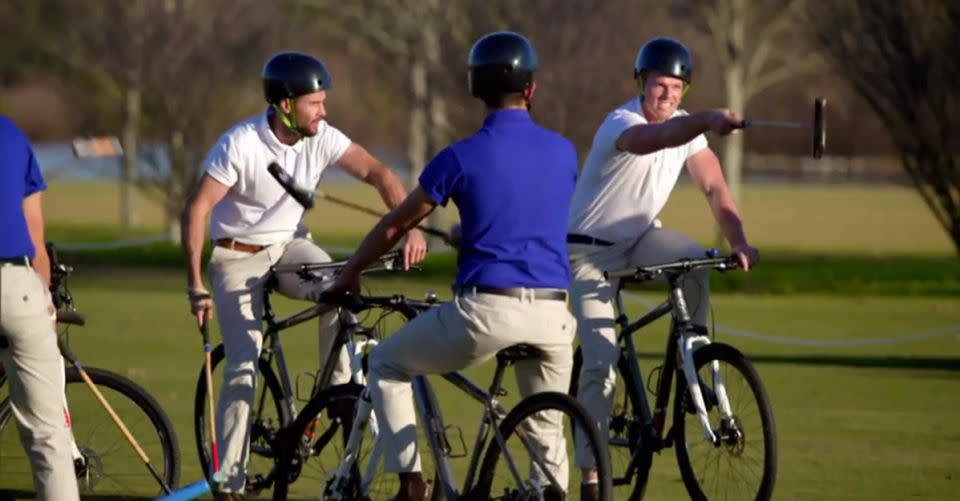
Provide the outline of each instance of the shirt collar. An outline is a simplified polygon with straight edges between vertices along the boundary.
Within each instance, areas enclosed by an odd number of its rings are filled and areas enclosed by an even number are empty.
[[[274,154],[281,155],[290,150],[299,155],[303,149],[305,138],[303,138],[292,145],[287,145],[279,141],[270,126],[269,120],[269,116],[276,113],[271,107],[268,107],[265,112],[260,115],[257,126],[258,133],[261,138],[268,147]]]
[[[515,123],[530,122],[531,120],[528,110],[518,109],[500,109],[492,112],[488,114],[483,123],[484,127],[493,126],[511,123]]]

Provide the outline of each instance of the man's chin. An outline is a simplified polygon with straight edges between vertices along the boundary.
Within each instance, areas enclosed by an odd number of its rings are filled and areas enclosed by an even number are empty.
[[[302,137],[313,137],[318,134],[319,128],[318,126],[314,126],[309,128],[303,127],[298,127],[297,130]]]

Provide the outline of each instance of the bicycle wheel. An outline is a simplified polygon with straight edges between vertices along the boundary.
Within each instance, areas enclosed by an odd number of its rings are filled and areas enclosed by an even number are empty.
[[[607,442],[611,460],[611,472],[615,498],[635,501],[643,498],[648,481],[653,458],[653,450],[649,448],[640,448],[642,441],[642,423],[633,392],[634,385],[628,362],[622,351],[617,367],[619,375],[614,388],[613,406],[608,419],[609,432]],[[571,384],[570,395],[578,396],[580,375],[583,365],[581,348],[579,346],[575,353]],[[630,465],[635,453],[636,458],[632,470]]]
[[[357,405],[364,387],[360,385],[350,383],[331,387],[316,395],[305,407],[291,426],[284,431],[284,443],[273,493],[275,500],[326,498],[325,491],[327,484],[339,466],[352,425]],[[396,475],[387,475],[382,472],[382,453],[374,449],[377,445],[372,427],[368,424],[361,439],[356,462],[346,486],[341,491],[342,499],[358,500],[362,499],[381,500],[394,495],[398,487]],[[366,489],[360,486],[364,481],[361,476],[370,483]]]
[[[599,478],[599,500],[614,500],[608,449],[593,421],[580,403],[569,395],[555,392],[543,392],[525,398],[509,412],[498,428],[506,448],[506,454],[497,439],[493,437],[484,456],[477,480],[471,499],[525,500],[530,499],[579,499],[579,469],[575,467],[573,459],[574,429],[578,427],[587,430],[584,434],[595,457]],[[545,439],[545,443],[549,443],[558,448],[546,458],[543,454],[542,446],[533,442],[528,433],[531,426],[538,426],[544,416],[543,411],[559,413],[563,428],[563,436]],[[548,459],[554,465],[548,468],[559,484],[554,484],[549,476],[543,474],[543,466]],[[573,495],[566,496],[566,483]]]
[[[114,499],[141,499],[162,494],[162,489],[129,443],[73,367],[66,370],[66,394],[74,440],[84,459],[75,462],[80,492],[83,497],[104,496]],[[122,376],[102,369],[86,367],[85,371],[147,455],[151,464],[169,487],[175,487],[179,479],[180,458],[177,439],[170,421],[157,402],[137,384]],[[16,422],[8,399],[0,405],[0,484],[20,495],[32,492],[31,466],[19,442]]]
[[[250,417],[249,454],[246,489],[246,494],[253,494],[270,487],[277,457],[274,446],[279,430],[291,422],[288,410],[284,403],[283,392],[277,378],[269,364],[264,360],[258,359],[256,393]],[[194,434],[201,467],[208,481],[212,483],[209,426],[209,408],[204,367],[201,366],[195,394],[194,413]],[[225,351],[222,343],[211,352],[212,379],[215,391],[222,385]],[[219,405],[215,395],[214,406]],[[223,444],[218,444],[222,451]],[[218,422],[218,427],[223,424]]]
[[[694,359],[712,430],[719,440],[716,445],[704,439],[700,423],[691,401],[683,373],[679,371],[674,411],[674,425],[677,457],[683,481],[692,499],[697,500],[746,499],[767,500],[771,498],[776,478],[777,462],[776,432],[771,404],[757,372],[741,353],[729,345],[713,343],[694,352]],[[721,415],[717,393],[718,381],[722,381],[732,412],[732,419],[726,419]],[[717,362],[720,379],[714,379],[713,362]]]

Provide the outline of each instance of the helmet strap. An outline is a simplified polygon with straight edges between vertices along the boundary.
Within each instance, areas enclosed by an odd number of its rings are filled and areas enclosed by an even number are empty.
[[[285,127],[299,137],[302,137],[302,133],[298,130],[296,120],[296,106],[294,98],[287,98],[291,110],[289,114],[284,112],[280,106],[276,103],[271,105],[276,112],[282,123]]]

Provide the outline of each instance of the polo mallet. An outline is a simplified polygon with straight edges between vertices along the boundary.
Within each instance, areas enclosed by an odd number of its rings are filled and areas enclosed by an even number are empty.
[[[349,208],[377,217],[384,217],[385,213],[329,195],[321,191],[312,192],[298,185],[294,179],[276,162],[272,162],[267,168],[270,173],[285,190],[302,206],[308,211],[315,206],[315,196],[345,207]],[[451,237],[449,233],[429,226],[417,225],[416,227],[425,233],[441,238],[446,243],[451,244]]]
[[[62,355],[77,371],[84,382],[121,432],[126,440],[131,446],[157,482],[161,487],[165,495],[178,495],[182,489],[174,491],[167,485],[151,463],[146,453],[105,398],[92,380],[67,344],[65,336],[58,336],[58,347]],[[83,325],[85,321],[82,315],[71,311],[58,312],[58,316],[62,322],[78,325]],[[186,488],[196,489],[192,484]],[[180,497],[171,499],[189,499]],[[210,490],[208,485],[205,490]]]
[[[219,453],[216,432],[216,417],[213,393],[212,370],[211,354],[212,350],[209,337],[209,319],[204,318],[200,326],[200,331],[202,338],[205,359],[204,366],[209,414],[209,429],[211,444],[211,455],[212,471],[210,477],[216,484],[221,482]]]
[[[826,101],[825,98],[816,98],[814,104],[814,113],[812,122],[781,121],[775,120],[744,120],[740,128],[757,127],[772,127],[806,129],[812,129],[813,134],[812,149],[813,158],[821,158],[825,149],[826,139],[826,121],[824,111]]]

